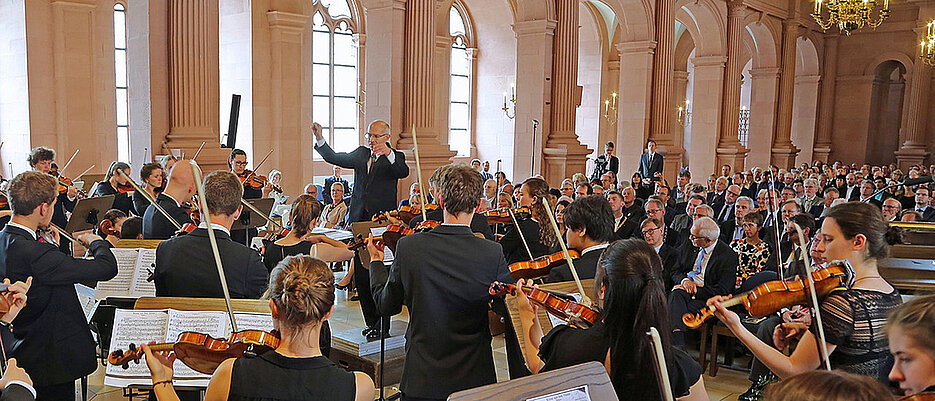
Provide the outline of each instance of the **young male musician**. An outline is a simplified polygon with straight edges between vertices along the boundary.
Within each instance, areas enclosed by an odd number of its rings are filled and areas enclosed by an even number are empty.
[[[404,399],[444,400],[453,392],[496,382],[488,320],[489,285],[495,281],[512,282],[500,245],[474,236],[469,225],[482,194],[483,182],[481,176],[467,166],[452,166],[440,180],[439,205],[444,208],[444,223],[431,231],[409,235],[399,240],[395,259],[389,271],[383,263],[383,246],[377,247],[371,237],[367,245],[372,259],[370,270],[373,294],[379,311],[385,315],[398,314],[405,303],[411,315],[407,335],[407,355],[400,387]]]
[[[127,163],[117,161],[112,163],[107,172],[107,180],[101,182],[96,186],[95,191],[90,195],[96,197],[110,195],[115,195],[112,208],[119,210],[128,215],[134,208],[133,202],[129,193],[119,191],[118,188],[130,185],[129,180],[131,169]],[[122,176],[118,170],[124,173]]]
[[[246,168],[248,164],[245,151],[238,149],[232,149],[228,162],[232,172],[241,180],[245,180],[253,173]],[[235,230],[230,233],[231,239],[238,243],[249,246],[251,239],[259,233],[256,228]],[[258,199],[263,197],[263,187],[255,188],[249,185],[242,185],[243,199]]]
[[[54,212],[51,223],[61,228],[66,227],[68,219],[66,213],[72,211],[77,201],[77,197],[78,193],[76,188],[69,186],[65,193],[59,193],[57,196],[57,202],[54,203]],[[27,160],[33,170],[45,173],[50,173],[56,155],[55,150],[42,146],[32,149]],[[67,241],[62,241],[59,247],[64,253],[71,254],[71,244]]]
[[[239,217],[243,207],[240,202],[243,192],[241,181],[231,172],[215,171],[204,178],[204,190],[210,219],[213,227],[231,298],[259,298],[267,288],[268,272],[259,254],[252,249],[231,240],[230,227]],[[209,240],[207,222],[202,222],[199,227],[187,235],[179,236],[163,242],[157,248],[154,278],[157,296],[196,297],[223,298],[218,271]],[[177,167],[189,163],[178,163]]]
[[[474,213],[471,222],[470,226],[473,232],[481,235],[485,238],[491,240],[495,240],[486,217],[481,214]],[[437,169],[428,180],[429,192],[433,198],[437,197],[439,190],[439,181],[442,175],[444,175],[450,167],[450,166],[443,166]],[[426,218],[432,221],[443,222],[443,211],[440,207],[436,209],[426,211]],[[408,223],[410,227],[415,227],[424,220],[421,214],[412,218]]]
[[[614,217],[610,204],[607,199],[599,195],[592,195],[577,198],[563,210],[563,220],[566,230],[567,247],[579,250],[581,256],[573,262],[579,279],[594,279],[598,261],[602,252],[615,238],[613,223]],[[557,282],[574,280],[568,265],[564,264],[552,269],[547,279],[548,282]]]
[[[181,226],[187,223],[193,223],[189,213],[181,208],[181,204],[192,200],[196,190],[191,163],[175,163],[169,173],[166,189],[157,195],[156,202]],[[144,239],[167,239],[173,237],[178,230],[155,206],[149,205],[143,215],[142,234]]]
[[[82,233],[75,237],[88,249],[93,259],[76,259],[58,250],[55,245],[36,241],[37,229],[48,229],[53,216],[58,192],[58,184],[55,178],[45,173],[30,171],[19,175],[10,182],[9,193],[14,217],[0,233],[0,277],[8,277],[13,281],[25,281],[29,276],[33,277],[28,303],[13,322],[13,334],[20,341],[12,350],[12,354],[31,375],[40,401],[74,399],[74,381],[93,372],[97,365],[95,345],[73,284],[108,280],[117,275],[117,261],[110,250],[111,245],[100,237],[89,233]]]

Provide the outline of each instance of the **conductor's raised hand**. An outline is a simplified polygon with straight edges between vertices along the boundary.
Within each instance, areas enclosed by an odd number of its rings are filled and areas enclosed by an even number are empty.
[[[312,127],[312,132],[316,139],[317,140],[319,141],[323,139],[322,128],[322,127],[319,123],[315,122],[313,122]]]
[[[1,317],[0,320],[10,324],[13,321],[21,310],[25,307],[27,299],[27,293],[32,283],[33,278],[31,276],[27,278],[26,282],[18,281],[10,285],[7,290],[9,294],[5,295],[10,305],[8,312]],[[4,279],[3,284],[10,284],[10,279]]]
[[[385,254],[383,241],[375,240],[372,233],[368,237],[366,241],[367,248],[369,253],[371,257],[371,261],[383,261]]]

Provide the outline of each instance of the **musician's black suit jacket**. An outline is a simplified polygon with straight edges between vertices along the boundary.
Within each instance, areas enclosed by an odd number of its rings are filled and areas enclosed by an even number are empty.
[[[572,260],[580,280],[593,279],[595,276],[597,266],[600,256],[606,247],[605,248],[595,249],[583,254],[578,259]],[[569,267],[566,263],[553,268],[545,281],[550,283],[568,281],[574,280]]]
[[[77,198],[74,200],[69,200],[66,193],[60,193],[55,204],[53,211],[52,223],[61,228],[65,228],[67,226],[68,218],[65,211],[72,212],[77,202]],[[69,255],[71,254],[71,244],[67,241],[61,241],[60,244],[59,249]]]
[[[507,232],[500,240],[503,252],[507,262],[511,264],[516,262],[530,260],[529,253],[535,258],[541,257],[550,253],[550,248],[541,243],[540,236],[540,224],[530,218],[525,219],[518,219],[520,231],[517,230],[515,225],[508,225]],[[522,240],[524,239],[529,248],[528,251]],[[522,237],[518,234],[522,232]]]
[[[143,216],[142,234],[144,239],[168,239],[175,235],[178,230],[175,226],[158,211],[151,203],[147,208]],[[182,226],[187,223],[193,223],[189,214],[178,206],[170,197],[161,193],[156,196],[156,202],[171,216]]]
[[[224,298],[221,285],[206,228],[198,228],[187,235],[180,236],[164,241],[157,247],[154,277],[157,296]],[[242,298],[259,299],[268,286],[268,272],[258,252],[231,240],[229,235],[221,230],[215,229],[214,231],[231,298]]]
[[[113,187],[109,181],[102,181],[97,186],[92,196],[99,197],[109,195],[115,195],[113,204],[112,204],[111,208],[120,210],[129,215],[132,210],[135,214],[135,209],[133,201],[128,193],[119,192]]]
[[[718,241],[710,257],[704,272],[704,286],[699,287],[693,298],[697,300],[706,300],[715,295],[730,295],[736,283],[736,273],[739,262],[737,254],[724,242]],[[686,246],[682,256],[682,260],[679,272],[673,276],[673,281],[676,285],[686,278],[689,272],[694,268],[700,249],[693,246]]]
[[[662,173],[664,164],[662,155],[656,152],[651,159],[649,153],[644,152],[640,158],[638,169],[642,177],[647,178],[655,177],[655,173]]]
[[[13,322],[14,334],[17,342],[9,356],[17,359],[19,365],[29,373],[36,386],[47,386],[69,382],[93,372],[97,365],[95,346],[85,315],[78,300],[74,284],[108,280],[117,275],[117,263],[107,241],[100,240],[92,242],[89,250],[94,260],[77,259],[63,253],[53,244],[37,242],[28,231],[8,224],[0,233],[0,277],[9,278],[12,282],[23,281],[32,276],[33,282],[28,294],[28,303]]]
[[[421,398],[444,399],[454,392],[496,382],[488,319],[489,287],[493,281],[512,283],[500,245],[474,236],[468,226],[442,225],[428,232],[409,235],[399,239],[394,262],[388,272],[382,261],[373,261],[370,266],[371,285],[377,307],[382,315],[391,316],[399,313],[404,304],[408,307],[410,317],[406,338],[406,358],[400,388],[408,396]]]
[[[0,395],[0,401],[33,401],[36,399],[31,392],[25,387],[21,385],[17,384],[9,384],[6,388],[2,390],[2,395]]]
[[[472,218],[471,227],[472,232],[482,234],[486,239],[495,240],[486,217],[484,215],[475,213]],[[443,216],[444,212],[439,207],[437,209],[426,211],[426,217],[430,220],[439,222],[443,222]],[[410,227],[414,227],[423,221],[422,216],[419,215],[412,218],[408,223]]]
[[[326,162],[346,168],[354,168],[354,186],[348,213],[349,222],[356,222],[368,219],[374,214],[385,211],[395,210],[397,205],[397,180],[409,176],[409,168],[406,164],[405,157],[402,152],[392,149],[395,154],[395,162],[391,164],[386,156],[381,156],[377,158],[372,170],[368,172],[368,161],[371,157],[372,152],[369,148],[361,146],[351,152],[335,153],[327,142],[315,148]]]

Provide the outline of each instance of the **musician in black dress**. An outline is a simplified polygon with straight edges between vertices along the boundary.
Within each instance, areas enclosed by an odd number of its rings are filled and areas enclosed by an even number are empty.
[[[110,195],[114,195],[114,201],[111,208],[119,210],[128,215],[135,209],[134,205],[129,193],[120,191],[119,188],[125,188],[129,186],[129,180],[131,169],[127,163],[117,161],[111,164],[106,174],[107,180],[99,182],[91,196],[96,197]],[[123,176],[117,171],[123,172]]]
[[[373,400],[375,391],[373,381],[363,372],[349,372],[337,366],[321,353],[319,336],[322,324],[330,318],[335,299],[334,276],[326,264],[320,260],[307,256],[290,256],[279,263],[272,273],[265,297],[269,299],[274,326],[280,333],[281,343],[277,349],[252,358],[229,359],[223,362],[214,373],[204,395],[204,401],[233,400],[321,400],[354,401]],[[170,351],[154,353],[148,346],[143,345],[151,375],[155,394],[159,400],[177,400],[178,396],[172,383],[175,354]]]
[[[191,202],[196,189],[192,167],[190,163],[175,163],[170,170],[166,189],[157,195],[156,202],[181,226],[193,222],[189,213],[181,207],[184,202]],[[142,234],[144,239],[167,239],[172,237],[179,229],[152,205],[149,205],[143,215]]]
[[[140,170],[140,186],[142,190],[147,192],[155,200],[157,195],[165,189],[166,181],[166,171],[160,163],[145,163]],[[150,204],[146,197],[138,191],[134,191],[131,197],[134,207],[133,213],[139,216],[143,216],[146,210]]]
[[[77,202],[78,190],[72,186],[68,186],[65,192],[58,192],[57,200],[54,204],[54,212],[51,223],[61,228],[65,228],[69,219],[65,212],[71,212]],[[56,154],[54,150],[43,146],[40,146],[31,150],[30,154],[27,159],[32,169],[45,173],[50,173]],[[58,248],[67,254],[71,255],[71,244],[67,241],[62,241]]]
[[[318,225],[322,209],[321,204],[311,196],[302,194],[297,198],[290,213],[291,222],[289,235],[266,245],[264,255],[264,263],[270,271],[282,260],[289,256],[296,255],[311,255],[312,245],[317,245],[316,251],[321,259],[328,261],[340,261],[352,259],[354,253],[347,249],[347,245],[321,234],[311,234],[311,230]]]
[[[646,334],[652,326],[659,331],[666,359],[672,393],[681,399],[692,399],[696,396],[706,396],[701,368],[690,356],[670,343],[670,324],[667,316],[666,291],[664,287],[662,262],[652,247],[642,240],[628,239],[614,242],[603,253],[594,286],[593,298],[601,308],[603,319],[588,329],[579,329],[564,325],[557,326],[544,336],[538,321],[536,305],[530,302],[523,291],[516,291],[523,333],[528,333],[525,357],[532,374],[594,361],[609,364],[611,380],[620,400],[662,400],[654,368],[652,352]],[[516,286],[526,285],[525,280],[520,280]]]
[[[548,184],[544,180],[537,178],[529,178],[523,182],[518,203],[518,207],[528,207],[531,211],[531,218],[518,219],[519,229],[514,225],[509,225],[506,233],[500,241],[505,256],[509,264],[521,261],[530,260],[530,253],[534,259],[548,254],[551,247],[556,243],[556,235],[548,219],[549,212],[542,203],[541,199],[550,197]]]

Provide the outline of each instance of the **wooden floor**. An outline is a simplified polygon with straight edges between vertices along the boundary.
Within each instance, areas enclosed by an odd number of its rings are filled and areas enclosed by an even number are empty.
[[[739,395],[749,387],[750,383],[747,379],[747,372],[722,367],[718,372],[717,377],[712,377],[706,374],[704,378],[709,397],[712,401],[723,400],[736,400]],[[363,318],[360,309],[359,303],[355,301],[348,301],[344,291],[338,291],[337,301],[330,322],[332,331],[336,332],[364,326]],[[99,367],[89,380],[89,400],[96,401],[115,401],[124,400],[122,389],[118,388],[103,386],[103,367]],[[508,374],[505,349],[503,335],[493,338],[493,347],[498,380],[505,381],[509,379]],[[408,320],[408,311],[404,308],[402,313],[393,319]],[[387,395],[397,392],[395,388],[387,387]],[[734,365],[742,365],[747,359],[736,360]],[[690,354],[697,355],[697,353],[690,350]],[[339,278],[344,273],[338,273]]]

